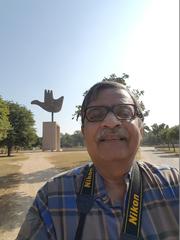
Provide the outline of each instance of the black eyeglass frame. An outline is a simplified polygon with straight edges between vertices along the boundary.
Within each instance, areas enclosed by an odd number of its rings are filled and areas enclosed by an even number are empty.
[[[104,105],[98,106],[90,106],[85,109],[84,114],[84,120],[85,118],[90,122],[99,122],[103,121],[109,112],[112,112],[118,120],[122,120],[131,121],[137,117],[139,117],[143,122],[144,118],[143,115],[140,110],[135,106],[137,105],[131,104],[116,104],[118,105],[108,106],[102,106]],[[130,118],[118,118],[116,113],[114,113],[113,109],[118,106],[132,106],[134,109],[134,113],[132,117]],[[88,119],[87,115],[87,111],[92,108],[97,108],[99,107],[104,107],[102,108],[106,109],[106,113],[104,117],[104,118],[101,119],[96,121],[91,121],[93,120]]]

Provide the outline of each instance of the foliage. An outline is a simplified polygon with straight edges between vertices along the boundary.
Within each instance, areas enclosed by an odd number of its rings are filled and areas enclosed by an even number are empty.
[[[9,113],[9,109],[8,106],[4,100],[0,97],[0,141],[1,141],[7,137],[7,133],[11,126],[10,127],[10,123],[8,117]]]
[[[34,121],[32,113],[24,107],[19,105],[19,104],[11,102],[7,102],[7,104],[9,108],[9,121],[11,125],[11,127],[8,131],[7,136],[2,142],[1,140],[1,145],[3,145],[7,146],[8,150],[8,156],[10,156],[13,147],[31,147],[32,144],[37,140],[37,136],[34,127]]]
[[[32,144],[32,147],[35,147],[42,148],[42,137],[38,137],[37,135],[36,141]]]
[[[122,77],[118,77],[114,74],[111,74],[109,78],[104,77],[102,81],[110,81],[117,82],[121,84],[126,85],[126,83],[125,79],[128,79],[129,77],[129,75],[124,73],[123,72]]]
[[[63,134],[61,134],[61,145],[62,149],[64,147],[73,147],[84,146],[84,142],[83,137],[81,131],[76,131],[71,135],[67,133]]]
[[[175,151],[175,144],[178,143],[179,139],[179,125],[178,127],[177,125],[173,127],[168,130],[167,134],[167,138],[172,145],[174,149],[174,153]]]
[[[139,99],[144,95],[144,91],[136,89],[131,90],[131,87],[127,85],[126,80],[127,79],[129,78],[129,75],[124,73],[123,72],[122,77],[118,77],[114,74],[110,74],[109,78],[104,77],[102,81],[111,81],[120,83],[127,86],[127,88],[128,89],[131,91],[136,98],[142,110],[144,117],[145,117],[149,115],[149,110],[146,110],[145,107],[144,103]],[[75,111],[75,112],[72,117],[73,120],[75,117],[77,121],[79,116],[80,116],[81,110],[81,105],[77,105]],[[83,95],[84,96],[86,95],[88,91],[85,91]]]
[[[175,144],[178,144],[179,140],[179,126],[177,125],[170,128],[169,127],[169,126],[164,123],[159,124],[159,125],[156,123],[152,125],[148,132],[145,132],[145,134],[143,142],[144,144],[153,145],[162,145],[167,144],[170,150],[170,146],[171,144],[174,149],[175,152]]]

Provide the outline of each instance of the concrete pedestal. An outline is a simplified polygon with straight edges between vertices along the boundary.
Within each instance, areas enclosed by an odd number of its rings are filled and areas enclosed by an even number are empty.
[[[56,124],[56,122],[43,122],[43,133],[42,146],[42,150],[45,151],[51,150],[52,151],[60,151],[60,129],[59,125]]]

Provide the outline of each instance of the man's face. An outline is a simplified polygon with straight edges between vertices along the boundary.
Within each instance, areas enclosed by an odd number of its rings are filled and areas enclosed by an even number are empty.
[[[87,148],[89,154],[91,158],[95,165],[101,166],[101,164],[107,164],[119,161],[126,163],[131,163],[134,158],[141,140],[141,131],[139,125],[137,117],[131,121],[123,120],[118,120],[112,112],[108,112],[104,120],[97,122],[89,122],[86,118],[82,130]],[[89,104],[88,107],[93,106],[112,106],[120,104],[134,104],[132,99],[126,91],[122,89],[118,89],[109,88],[100,91],[98,97]]]

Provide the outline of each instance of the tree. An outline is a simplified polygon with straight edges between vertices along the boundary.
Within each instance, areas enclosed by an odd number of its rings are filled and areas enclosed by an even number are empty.
[[[37,135],[36,141],[32,144],[32,147],[37,148],[42,148],[42,137],[38,137]]]
[[[156,144],[156,136],[151,132],[153,131],[146,132],[145,130],[143,140],[143,145],[151,145],[149,146],[154,145]]]
[[[73,146],[84,146],[84,142],[82,133],[80,132],[82,131],[75,131],[73,135],[71,136],[72,138],[72,142]]]
[[[67,133],[63,134],[61,134],[61,146],[64,147],[73,147],[71,135]]]
[[[129,77],[129,75],[124,73],[123,72],[122,77],[118,77],[114,74],[111,74],[109,78],[104,77],[102,81],[110,81],[117,82],[121,84],[126,85],[125,79],[128,79]]]
[[[179,126],[176,125],[176,126],[170,128],[168,132],[168,136],[169,140],[173,147],[175,153],[175,144],[178,143],[179,139]]]
[[[84,142],[83,137],[81,131],[76,131],[71,135],[67,133],[63,134],[61,134],[61,147],[77,147],[84,146]]]
[[[177,125],[170,128],[169,127],[169,126],[164,123],[159,124],[155,123],[150,127],[148,132],[145,132],[145,135],[143,140],[143,144],[157,145],[162,144],[167,144],[170,151],[170,144],[171,144],[175,152],[175,144],[178,143],[179,139],[179,126],[177,126]]]
[[[170,146],[169,131],[169,127],[167,124],[162,130],[161,128],[160,134],[159,132],[160,138],[162,143],[164,144],[164,143],[168,145],[169,150],[170,150]]]
[[[120,83],[127,86],[127,88],[127,89],[131,90],[133,94],[136,98],[142,110],[144,117],[148,116],[149,114],[149,110],[146,110],[145,107],[144,103],[139,99],[144,95],[144,91],[136,89],[133,89],[132,91],[131,88],[131,87],[126,85],[126,79],[130,78],[129,77],[129,75],[124,73],[123,72],[122,77],[118,77],[114,74],[111,74],[109,78],[104,77],[102,81],[111,81]],[[81,105],[77,105],[75,111],[75,112],[72,117],[73,120],[75,117],[77,121],[79,116],[80,116],[81,110]],[[82,95],[84,96],[86,95],[88,91],[87,91]]]
[[[4,100],[0,97],[0,141],[1,141],[7,137],[7,133],[10,128],[10,123],[8,117],[9,113],[9,109],[8,106]]]
[[[8,152],[8,156],[10,156],[13,147],[29,147],[34,143],[36,142],[37,138],[36,132],[34,126],[34,121],[32,113],[24,107],[19,105],[19,104],[11,102],[7,102],[7,104],[9,108],[9,121],[11,125],[11,127],[8,131],[7,136],[1,143],[1,145],[3,145],[7,146]]]
[[[164,141],[166,138],[166,136],[164,140],[164,132],[166,128],[167,130],[168,126],[164,123],[158,125],[156,122],[155,125],[154,123],[151,127],[152,129],[152,133],[155,135],[156,139],[156,144],[164,143]]]

